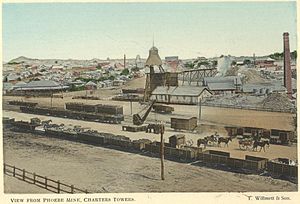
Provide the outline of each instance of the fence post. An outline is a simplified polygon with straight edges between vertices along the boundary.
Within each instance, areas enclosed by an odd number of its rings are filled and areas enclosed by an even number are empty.
[[[60,181],[58,179],[57,183],[58,187],[57,185],[57,193],[60,193]]]
[[[71,194],[75,193],[74,192],[74,185],[71,185]]]
[[[13,167],[13,177],[15,177],[15,173],[16,169],[14,165]]]
[[[47,177],[45,177],[45,187],[47,190]]]
[[[33,182],[35,185],[36,181],[36,175],[37,174],[33,173]]]
[[[22,178],[23,176],[23,181],[25,181],[25,169],[23,169],[23,173]]]

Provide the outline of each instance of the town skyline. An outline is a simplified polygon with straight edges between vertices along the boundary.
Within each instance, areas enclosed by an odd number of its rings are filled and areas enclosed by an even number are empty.
[[[278,52],[282,52],[283,48],[281,41],[283,32],[290,32],[290,39],[291,51],[296,49],[296,2],[242,2],[235,3],[229,2],[197,3],[132,3],[128,4],[108,3],[54,3],[32,4],[3,4],[3,61],[7,62],[20,56],[39,59],[104,59],[108,57],[112,59],[121,59],[125,53],[127,58],[134,58],[138,55],[145,59],[153,43],[153,35],[155,45],[159,50],[160,56],[178,56],[182,59],[189,59],[201,56],[208,57],[217,57],[221,55],[244,56],[251,56],[254,52],[258,57]],[[282,13],[286,15],[277,15]]]

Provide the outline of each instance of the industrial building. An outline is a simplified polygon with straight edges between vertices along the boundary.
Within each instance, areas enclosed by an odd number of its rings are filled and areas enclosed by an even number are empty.
[[[206,87],[188,86],[176,86],[178,87],[170,86],[158,86],[152,93],[151,97],[150,98],[151,100],[155,100],[158,102],[164,103],[181,104],[188,104],[193,105],[198,104],[201,99],[211,96],[212,94]]]
[[[208,88],[212,93],[217,94],[222,94],[239,92],[240,91],[242,86],[242,82],[239,76],[229,76],[225,77],[206,77],[203,79],[203,83],[202,85]]]
[[[57,82],[49,80],[43,80],[39,81],[32,81],[26,84],[22,84],[17,88],[13,91],[15,95],[20,95],[39,96],[50,96],[54,93],[56,93],[64,91],[68,89],[70,87],[68,86],[62,85],[57,83]]]

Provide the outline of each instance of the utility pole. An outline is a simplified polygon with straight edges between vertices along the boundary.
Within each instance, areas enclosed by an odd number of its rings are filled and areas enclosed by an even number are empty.
[[[132,97],[131,95],[130,102],[130,106],[131,114],[132,116]]]
[[[51,89],[51,109],[53,106],[53,91]]]
[[[166,179],[164,177],[164,141],[163,137],[164,131],[164,126],[162,122],[161,123],[161,143],[160,147],[161,159],[161,180],[162,180]]]
[[[201,98],[198,103],[199,107],[199,112],[197,113],[199,113],[198,117],[199,119],[198,120],[200,124],[201,116],[201,104],[202,106],[201,102],[202,104]]]

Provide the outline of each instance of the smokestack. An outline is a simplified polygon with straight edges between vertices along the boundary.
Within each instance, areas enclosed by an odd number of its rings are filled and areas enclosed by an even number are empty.
[[[291,68],[291,64],[290,60],[291,60],[290,54],[289,41],[289,34],[290,33],[287,32],[283,33],[284,53],[284,86],[286,87],[287,91],[287,95],[291,100],[292,96],[292,85]]]
[[[124,70],[126,67],[126,55],[124,53]]]

